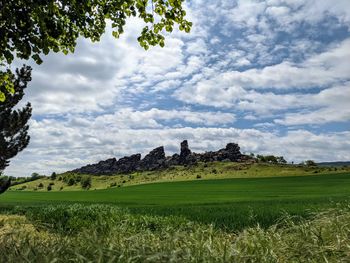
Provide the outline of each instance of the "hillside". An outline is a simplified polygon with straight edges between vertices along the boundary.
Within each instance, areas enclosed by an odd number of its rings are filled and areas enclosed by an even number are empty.
[[[329,167],[310,167],[291,165],[280,165],[274,164],[252,163],[222,162],[212,162],[210,163],[200,163],[190,166],[173,166],[162,170],[137,172],[126,174],[91,176],[91,186],[89,190],[103,189],[149,183],[164,182],[198,180],[224,179],[233,178],[249,178],[270,177],[303,176],[321,174],[335,174],[350,171],[350,167],[343,167],[339,168]],[[34,181],[12,186],[9,191],[47,191],[48,184],[51,184],[52,191],[79,191],[83,189],[78,179],[87,175],[69,172],[57,175],[55,180],[46,177]],[[74,178],[74,184],[70,185],[67,182],[69,178]]]

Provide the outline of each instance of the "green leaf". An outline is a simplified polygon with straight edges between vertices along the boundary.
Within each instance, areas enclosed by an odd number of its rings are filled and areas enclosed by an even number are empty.
[[[33,56],[32,54],[32,58],[38,65],[42,64],[43,61],[42,60],[38,54],[34,54]]]
[[[4,102],[6,98],[5,94],[4,93],[0,91],[0,102]]]

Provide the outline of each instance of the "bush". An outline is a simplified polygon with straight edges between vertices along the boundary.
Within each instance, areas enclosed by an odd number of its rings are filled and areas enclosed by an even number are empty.
[[[39,183],[37,187],[39,188],[43,188],[44,187],[43,183]]]
[[[52,190],[52,186],[49,184],[47,187],[47,191],[51,191]]]
[[[80,182],[81,185],[83,189],[88,189],[90,188],[92,184],[92,180],[91,176],[85,175],[86,176],[82,176]]]
[[[115,187],[117,185],[116,182],[114,182],[110,184],[110,187]]]
[[[55,180],[57,176],[55,172],[54,171],[51,175],[50,179],[53,180]]]
[[[196,177],[197,179],[201,179],[202,178],[201,175],[198,174]]]
[[[76,182],[74,178],[72,177],[70,177],[67,182],[67,185],[70,186],[74,185]]]

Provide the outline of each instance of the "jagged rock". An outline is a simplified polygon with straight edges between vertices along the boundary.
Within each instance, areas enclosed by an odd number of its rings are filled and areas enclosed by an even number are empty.
[[[238,161],[241,157],[242,155],[240,151],[240,147],[235,143],[228,143],[225,148],[218,151],[218,161],[222,161],[226,159],[228,159],[231,161]]]
[[[167,157],[166,160],[166,165],[169,166],[179,165],[180,155],[176,153],[174,154],[170,157]]]
[[[139,154],[123,157],[117,161],[115,158],[108,159],[95,164],[91,164],[72,171],[78,173],[100,175],[104,174],[108,175],[108,174],[131,173],[137,171],[142,171],[162,169],[174,165],[191,165],[199,162],[228,161],[233,161],[238,162],[243,161],[247,161],[252,158],[241,154],[239,145],[235,143],[228,143],[225,148],[219,150],[202,153],[192,153],[189,148],[187,140],[184,140],[181,144],[180,154],[175,154],[171,157],[167,157],[166,158],[163,145],[154,149],[141,160],[141,155]]]
[[[240,148],[238,144],[232,143],[228,143],[224,149],[221,149],[215,152],[209,151],[211,152],[206,152],[197,156],[196,155],[197,160],[204,162],[223,161],[238,161],[242,158],[242,154],[240,152]]]
[[[116,158],[111,158],[104,161],[100,161],[99,163],[95,164],[91,164],[84,166],[79,169],[76,169],[71,172],[73,172],[87,174],[110,174],[114,173],[114,168],[117,161]]]
[[[118,174],[119,173],[130,173],[136,171],[136,170],[139,165],[141,158],[141,154],[135,154],[133,155],[124,157],[120,159],[116,162],[116,166],[115,168]]]
[[[164,168],[166,167],[166,159],[163,145],[154,149],[141,160],[139,165],[138,168],[140,170],[154,170]]]

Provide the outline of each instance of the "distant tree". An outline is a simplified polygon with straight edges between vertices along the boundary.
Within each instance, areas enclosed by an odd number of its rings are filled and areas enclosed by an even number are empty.
[[[284,158],[283,156],[278,156],[280,157],[276,157],[278,163],[281,164],[286,164],[287,162]]]
[[[315,162],[316,161],[310,160],[306,160],[305,163],[305,165],[310,167],[315,166],[317,166]]]
[[[55,172],[53,172],[50,177],[51,180],[55,180],[57,176]]]
[[[16,69],[16,76],[9,71],[6,72],[6,77],[4,72],[0,72],[0,92],[6,95],[7,99],[3,102],[0,102],[0,176],[9,164],[9,160],[14,157],[28,145],[30,139],[28,132],[29,127],[27,123],[31,116],[32,109],[30,103],[28,103],[22,108],[17,108],[17,105],[24,96],[24,90],[31,79],[31,68],[27,66],[23,66],[20,70]],[[0,188],[4,190],[10,184],[4,179],[0,184]],[[6,86],[4,79],[6,79],[13,84],[10,91]]]
[[[31,174],[31,180],[35,180],[41,177],[40,176],[38,173],[34,172]]]

